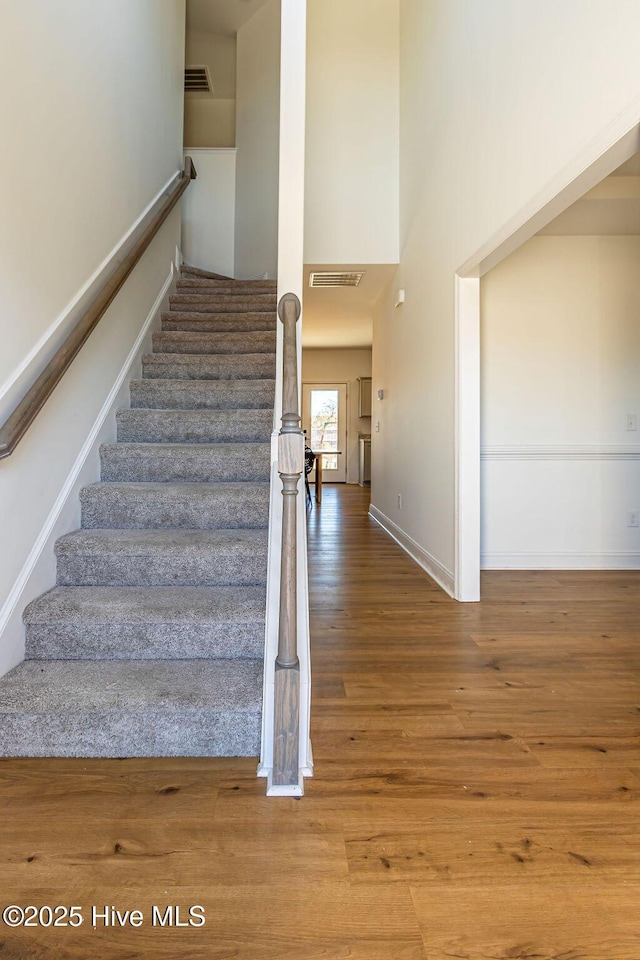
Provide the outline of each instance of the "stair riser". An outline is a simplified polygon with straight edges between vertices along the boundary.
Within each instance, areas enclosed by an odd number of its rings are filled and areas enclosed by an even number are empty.
[[[176,311],[162,314],[162,330],[166,332],[182,331],[203,333],[216,332],[224,333],[243,332],[276,331],[277,325],[275,314],[212,314],[184,311]]]
[[[18,716],[0,714],[0,755],[14,757],[103,757],[257,756],[260,751],[261,719],[260,713],[237,715],[204,710],[180,715],[160,713],[129,714],[108,710],[76,715],[22,714]]]
[[[140,381],[132,381],[130,386],[131,406],[137,408],[196,410],[235,409],[272,409],[274,403],[275,381],[235,381],[231,380],[219,383],[203,381],[165,381],[153,379],[145,379]]]
[[[164,353],[144,356],[142,360],[143,379],[223,380],[262,380],[275,378],[276,368],[275,356],[270,354],[246,356],[213,357],[204,355],[196,356],[181,354]]]
[[[175,448],[176,456],[142,456],[137,451],[128,456],[126,448],[120,444],[100,449],[102,481],[139,482],[169,482],[268,481],[270,476],[270,447],[266,445],[252,445],[230,452],[227,447],[219,453],[209,450],[200,456],[180,454],[179,447]]]
[[[194,282],[186,280],[179,280],[176,285],[177,293],[204,295],[215,297],[220,296],[236,296],[246,298],[258,295],[274,296],[274,292],[272,286],[261,284],[252,285],[244,284],[233,285],[211,282]]]
[[[203,493],[189,496],[189,490],[182,493],[171,490],[137,488],[134,484],[131,488],[114,488],[109,484],[86,487],[81,491],[82,525],[85,529],[107,528],[112,529],[215,529],[264,528],[268,525],[269,495],[268,483],[258,490],[241,487],[233,491],[212,488]]]
[[[168,563],[167,557],[150,555],[133,557],[125,557],[104,552],[97,556],[58,556],[57,567],[57,583],[61,586],[258,586],[266,584],[267,559],[266,554],[249,557],[230,557],[210,554],[198,556],[182,557],[174,554]]]
[[[275,331],[255,332],[212,333],[187,331],[159,332],[153,335],[153,350],[154,354],[223,355],[254,355],[266,354],[273,355],[273,362],[275,367],[276,336]]]
[[[251,623],[224,622],[205,624],[149,624],[78,624],[68,623],[26,624],[26,659],[31,660],[133,660],[236,659],[257,658],[262,655],[264,644],[264,620]]]
[[[239,313],[243,314],[252,313],[276,313],[276,298],[269,296],[257,296],[250,299],[243,298],[223,297],[219,298],[215,297],[194,295],[179,294],[170,296],[169,301],[171,310],[211,313]]]
[[[268,442],[272,426],[273,416],[271,410],[237,411],[164,411],[137,409],[119,411],[117,415],[117,435],[120,442],[211,443],[228,441],[239,442]]]

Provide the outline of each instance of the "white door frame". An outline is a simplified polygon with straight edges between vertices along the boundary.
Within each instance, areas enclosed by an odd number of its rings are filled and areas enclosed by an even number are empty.
[[[636,102],[597,137],[510,221],[459,268],[455,275],[455,501],[455,598],[466,603],[480,600],[481,447],[480,442],[480,278],[619,166],[640,150],[640,102]]]
[[[344,481],[338,480],[331,476],[332,472],[323,466],[323,478],[326,473],[326,482],[348,482],[348,459],[347,455],[349,439],[348,435],[349,419],[348,415],[349,409],[349,384],[345,381],[313,381],[305,380],[302,384],[302,397],[301,404],[303,429],[308,429],[307,437],[310,444],[311,435],[310,410],[305,409],[307,389],[309,393],[314,389],[329,389],[338,388],[339,394],[343,392],[344,404],[338,404],[338,440],[340,435],[340,425],[342,422],[344,433],[344,443],[341,456],[342,456],[340,471],[344,473]],[[315,480],[315,467],[311,478]],[[309,415],[309,423],[305,418],[305,414]]]

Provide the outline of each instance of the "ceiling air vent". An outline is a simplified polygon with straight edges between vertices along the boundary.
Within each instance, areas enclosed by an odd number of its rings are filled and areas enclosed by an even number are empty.
[[[212,91],[212,86],[208,68],[205,66],[189,66],[185,68],[185,93],[206,93],[210,94]]]
[[[310,275],[309,287],[320,288],[358,287],[365,272],[312,272]]]

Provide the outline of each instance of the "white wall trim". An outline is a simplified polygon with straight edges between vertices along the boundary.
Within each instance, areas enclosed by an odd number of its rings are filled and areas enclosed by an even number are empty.
[[[482,276],[504,259],[633,155],[640,149],[640,101],[635,101],[610,124],[595,137],[533,197],[458,269],[459,276]]]
[[[100,279],[101,275],[116,265],[116,260],[124,255],[124,248],[142,222],[179,174],[177,170],[158,192],[130,227],[103,260],[80,289],[59,314],[7,380],[0,387],[0,404],[17,386],[28,370],[36,364],[59,330],[71,316],[83,299]]]
[[[145,321],[83,445],[27,558],[4,604],[0,610],[0,638],[10,621],[23,602],[23,596],[31,578],[44,551],[48,549],[51,540],[57,538],[56,526],[70,496],[76,495],[76,485],[83,469],[94,449],[104,425],[112,410],[132,368],[138,358],[149,329],[159,313],[162,304],[173,282],[175,272],[173,266],[163,284]],[[0,675],[15,665],[15,662],[0,663]]]
[[[480,410],[480,279],[455,276],[455,497],[454,508],[455,598],[462,602],[476,602],[480,600],[480,537],[481,515],[480,439],[481,435]]]
[[[189,147],[185,146],[183,149],[184,156],[196,153],[237,153],[237,147]]]
[[[522,570],[539,569],[562,570],[579,570],[583,569],[602,570],[614,569],[625,570],[640,569],[640,553],[636,551],[617,551],[577,552],[519,552],[515,553],[503,552],[487,552],[482,555],[482,568],[488,570],[513,569]]]
[[[532,460],[548,460],[571,461],[575,460],[630,461],[640,460],[640,445],[636,444],[550,444],[548,445],[488,445],[482,448],[481,455],[482,460],[511,460],[515,461]]]
[[[453,598],[455,585],[454,580],[454,574],[423,548],[404,531],[372,504],[368,514],[388,535],[392,537],[405,552],[448,594]]]

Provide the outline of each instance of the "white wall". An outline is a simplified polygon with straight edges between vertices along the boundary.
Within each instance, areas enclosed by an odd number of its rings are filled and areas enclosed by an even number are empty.
[[[401,0],[400,68],[401,72],[401,260],[394,287],[406,288],[406,306],[394,311],[392,297],[381,306],[374,328],[374,387],[387,389],[380,434],[373,433],[372,499],[375,505],[452,576],[454,567],[455,489],[455,272],[580,156],[589,161],[590,144],[637,100],[640,119],[640,80],[635,39],[640,28],[640,7],[635,0],[623,0],[613,5],[605,0],[481,0]],[[402,509],[397,508],[397,493],[403,492]]]
[[[120,244],[135,221],[183,163],[181,147],[184,49],[184,0],[94,0],[89,6],[82,0],[27,0],[19,4],[2,4],[0,15],[0,122],[5,148],[0,159],[0,179],[6,186],[0,229],[0,405],[2,414],[23,393],[54,350],[73,317],[73,305],[92,276]],[[22,654],[19,615],[21,605],[31,598],[30,576],[40,560],[33,552],[38,538],[61,506],[58,500],[97,418],[169,273],[180,234],[179,212],[175,212],[13,456],[0,463],[0,511],[4,548],[0,553],[0,671],[18,661]],[[39,580],[39,588],[53,585],[53,557],[48,553],[48,573]],[[16,76],[30,78],[16,84]]]
[[[270,0],[237,33],[237,79],[236,134],[237,157],[236,194],[235,269],[237,278],[249,278],[267,273],[273,279],[277,273],[280,85],[280,0]]]
[[[359,390],[358,377],[371,377],[371,349],[308,349],[304,348],[302,355],[302,383],[347,383],[347,483],[357,483],[359,478],[359,433],[371,433],[371,417],[359,418]]]
[[[185,95],[184,142],[186,147],[235,147],[236,83],[236,37],[204,31],[187,30],[186,39],[186,65],[208,67],[213,89],[211,96],[202,94],[189,94]]]
[[[305,228],[305,263],[396,263],[398,259],[399,73],[399,0],[308,0],[308,42]]]
[[[640,417],[640,236],[541,236],[533,238],[482,279],[482,325],[483,565],[489,567],[640,566],[640,530],[628,527],[628,512],[640,509],[640,445],[638,432],[626,430],[627,413]]]
[[[234,273],[235,205],[236,155],[235,149],[186,149],[196,167],[197,179],[193,181],[186,193],[183,202],[182,233],[182,251],[185,259],[190,265],[232,277]]]

